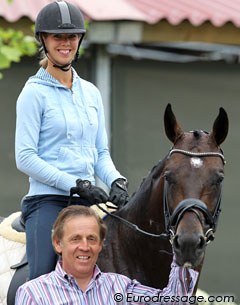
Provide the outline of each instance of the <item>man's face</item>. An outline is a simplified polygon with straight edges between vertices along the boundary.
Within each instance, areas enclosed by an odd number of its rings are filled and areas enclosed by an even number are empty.
[[[54,240],[54,244],[56,251],[62,254],[62,265],[65,272],[72,275],[77,279],[91,279],[96,262],[99,254],[102,248],[102,243],[100,239],[100,232],[99,226],[95,218],[91,216],[77,216],[69,219],[65,222],[64,227],[63,236],[62,240]]]

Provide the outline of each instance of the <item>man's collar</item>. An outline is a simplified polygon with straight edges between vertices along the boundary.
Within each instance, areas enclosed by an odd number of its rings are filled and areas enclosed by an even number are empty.
[[[57,263],[55,270],[56,272],[60,277],[65,279],[69,281],[70,279],[74,279],[72,278],[74,277],[66,272],[65,271],[62,266],[62,261],[60,258],[59,261]],[[101,271],[97,265],[96,264],[93,271],[93,275],[91,280],[89,284],[90,287],[90,283],[94,282],[101,274]]]

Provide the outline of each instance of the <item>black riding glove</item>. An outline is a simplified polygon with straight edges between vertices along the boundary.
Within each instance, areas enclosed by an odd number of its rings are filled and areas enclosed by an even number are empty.
[[[112,183],[110,192],[109,197],[109,201],[120,207],[124,205],[128,202],[129,197],[128,192],[128,182],[124,179],[122,178],[118,178],[120,179],[117,179]]]
[[[77,194],[81,197],[85,199],[89,202],[89,204],[93,205],[97,203],[106,203],[108,200],[108,196],[104,190],[99,187],[92,185],[90,181],[86,180],[77,179],[76,182],[76,187],[72,187],[70,191],[72,195],[73,194]]]

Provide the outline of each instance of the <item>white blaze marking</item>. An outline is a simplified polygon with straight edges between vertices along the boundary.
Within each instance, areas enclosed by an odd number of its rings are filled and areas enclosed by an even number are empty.
[[[192,166],[196,168],[200,168],[203,164],[203,163],[202,159],[194,157],[190,159],[190,162]]]

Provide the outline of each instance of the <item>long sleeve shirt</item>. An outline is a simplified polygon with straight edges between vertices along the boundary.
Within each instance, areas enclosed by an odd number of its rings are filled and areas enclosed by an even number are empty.
[[[17,101],[17,113],[15,147],[15,152],[17,168],[24,173],[29,176],[30,186],[28,195],[50,194],[61,195],[69,195],[70,188],[74,186],[77,178],[86,179],[95,184],[95,175],[99,177],[107,186],[111,186],[112,182],[118,178],[122,177],[115,167],[109,153],[108,142],[105,126],[104,110],[100,93],[98,89],[91,83],[80,78],[73,68],[73,81],[71,90],[67,88],[54,78],[44,69],[40,68],[38,72],[27,81]]]
[[[91,280],[88,285],[86,291],[82,291],[73,277],[65,272],[61,266],[61,262],[57,263],[55,271],[28,282],[21,286],[17,292],[15,305],[104,305],[157,304],[171,305],[176,304],[180,305],[185,304],[189,304],[187,300],[192,295],[199,273],[193,270],[177,266],[173,261],[167,287],[162,290],[143,285],[136,280],[132,280],[125,276],[114,273],[104,273],[99,270],[98,266],[96,266]],[[190,277],[190,282],[186,280],[186,276]]]

